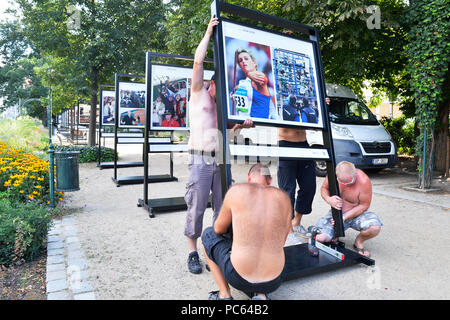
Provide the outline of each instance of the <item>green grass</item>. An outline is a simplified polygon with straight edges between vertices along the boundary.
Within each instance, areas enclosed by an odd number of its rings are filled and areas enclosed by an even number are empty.
[[[7,145],[16,149],[21,149],[28,153],[35,153],[38,151],[47,150],[48,146],[48,131],[43,128],[41,121],[28,117],[23,117],[18,119],[4,119],[0,120],[0,140],[7,144]]]

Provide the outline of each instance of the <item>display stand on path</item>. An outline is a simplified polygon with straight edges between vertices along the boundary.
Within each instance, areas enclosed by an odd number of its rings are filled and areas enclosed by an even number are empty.
[[[222,191],[224,196],[230,186],[230,169],[229,160],[231,156],[255,156],[284,159],[326,160],[330,195],[340,195],[335,173],[335,157],[328,111],[325,101],[325,85],[321,59],[318,30],[314,28],[223,2],[214,1],[211,5],[211,15],[215,14],[220,21],[219,25],[214,28],[214,53],[218,125],[223,141],[219,159],[222,176]],[[228,145],[227,124],[243,122],[249,115],[256,125],[272,126],[297,129],[312,129],[322,131],[324,144],[323,148],[299,148],[235,145]],[[284,281],[361,263],[374,266],[375,261],[346,248],[342,242],[338,242],[335,246],[319,249],[319,256],[313,256],[308,253],[308,243],[285,247],[286,266],[284,272]],[[265,70],[272,85],[272,91],[276,99],[274,109],[263,110],[260,106],[252,105],[245,88],[234,90],[239,83],[236,79],[237,51],[242,48],[258,51],[257,59],[266,56],[265,66],[258,65],[258,70]],[[286,103],[292,96],[314,107],[316,114],[316,120],[302,119],[299,114],[297,118],[288,116]],[[335,222],[334,229],[336,237],[345,237],[342,211],[332,208],[332,216]],[[231,20],[230,15],[287,31],[285,34]],[[234,98],[230,98],[232,92]]]
[[[188,152],[188,147],[187,143],[176,143],[172,140],[165,143],[157,144],[152,144],[149,135],[150,131],[154,132],[160,130],[164,131],[171,130],[173,137],[173,132],[177,130],[189,130],[187,105],[189,94],[189,80],[192,76],[192,69],[180,66],[158,64],[152,63],[151,57],[158,59],[162,58],[174,60],[182,60],[193,61],[192,57],[182,56],[151,52],[146,52],[146,116],[144,136],[144,177],[147,177],[149,170],[148,162],[149,154],[164,152]],[[156,98],[156,92],[163,90],[170,90],[162,81],[186,83],[186,86],[180,85],[180,91],[185,90],[184,94],[184,110],[178,109],[179,105],[175,104],[178,110],[174,110],[174,114],[181,115],[177,120],[185,124],[184,126],[170,127],[163,126],[163,123],[155,124],[151,117],[152,111],[152,103]],[[155,217],[155,213],[179,211],[187,209],[187,205],[183,196],[179,197],[169,197],[165,198],[149,199],[149,192],[148,185],[144,179],[143,199],[138,199],[138,206],[148,210],[151,218]],[[205,70],[205,78],[209,79],[214,72]],[[171,160],[171,171],[173,164]],[[213,62],[209,59],[208,62]],[[209,201],[208,206],[211,206]]]
[[[171,141],[171,137],[149,137],[142,132],[146,127],[145,118],[146,120],[145,95],[145,83],[134,81],[122,81],[121,78],[136,79],[141,79],[145,77],[141,75],[115,73],[115,98],[114,129],[114,150],[117,155],[117,144],[139,144],[143,146],[143,159],[145,156],[145,148],[144,137],[146,135],[148,143],[155,144],[163,144]],[[114,158],[113,165],[114,173],[112,180],[117,186],[135,184],[177,181],[178,180],[173,174],[173,155],[171,151],[159,151],[165,153],[170,152],[170,170],[169,174],[149,176],[132,176],[118,177],[117,169],[120,168],[116,157]],[[121,163],[120,167],[137,167],[146,164],[145,159],[141,162]],[[119,128],[128,128],[133,133],[119,133]]]
[[[102,156],[101,143],[101,138],[106,139],[114,138],[115,136],[114,130],[116,130],[114,118],[115,116],[115,90],[106,90],[115,88],[115,85],[101,84],[100,87],[99,129],[98,134],[98,162],[97,166],[101,169],[113,169],[115,164],[114,161],[104,162],[101,161]],[[142,167],[144,162],[140,161],[133,161],[131,162],[117,162],[116,164],[117,168]],[[130,132],[122,133],[117,133],[118,139],[125,138],[143,138],[143,132]],[[110,127],[110,131],[106,129]]]

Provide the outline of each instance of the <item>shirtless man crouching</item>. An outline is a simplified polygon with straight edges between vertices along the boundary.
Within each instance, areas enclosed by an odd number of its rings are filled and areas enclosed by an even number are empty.
[[[367,211],[369,209],[372,197],[372,186],[369,177],[361,170],[355,168],[354,164],[346,161],[341,161],[336,167],[336,175],[339,187],[341,197],[336,196],[330,196],[328,178],[326,177],[321,188],[321,197],[332,207],[342,211],[344,224],[344,229],[351,228],[360,232],[356,238],[354,244],[354,248],[362,255],[370,258],[370,253],[364,246],[364,242],[378,235],[381,229],[382,223],[375,213]],[[320,242],[330,242],[334,236],[334,221],[330,212],[324,217],[320,218],[315,226],[321,230],[321,234],[317,235],[316,240]]]
[[[219,290],[210,292],[209,300],[232,300],[230,289],[229,285],[252,296],[252,300],[259,300],[268,299],[267,294],[274,291],[281,285],[285,259],[283,247],[291,227],[291,207],[289,198],[281,189],[269,186],[272,180],[268,167],[259,163],[252,166],[248,174],[248,183],[238,184],[231,187],[226,194],[218,217],[213,226],[205,229],[202,236],[202,240],[206,259]],[[223,236],[227,231],[231,223],[233,227],[233,240]]]

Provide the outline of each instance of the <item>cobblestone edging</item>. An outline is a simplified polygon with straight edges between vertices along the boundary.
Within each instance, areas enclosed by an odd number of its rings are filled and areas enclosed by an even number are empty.
[[[77,229],[73,214],[54,220],[54,225],[48,234],[47,253],[46,282],[47,300],[96,300],[94,289],[89,281],[89,277],[86,259],[82,250],[77,234]]]

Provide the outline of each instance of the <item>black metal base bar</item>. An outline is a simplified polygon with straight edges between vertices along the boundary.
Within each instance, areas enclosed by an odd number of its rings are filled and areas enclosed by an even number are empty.
[[[363,256],[354,251],[347,249],[343,247],[339,247],[337,250],[343,253],[345,256],[344,260],[340,260],[325,252],[319,251],[319,257],[312,257],[308,251],[308,243],[298,245],[285,247],[284,249],[285,253],[285,268],[283,277],[283,281],[287,281],[324,272],[331,271],[350,266],[362,263],[370,266],[375,264],[375,261],[369,258]]]
[[[120,177],[116,179],[112,178],[113,182],[119,187],[121,185],[142,184],[144,183],[144,176],[129,176],[125,177]],[[148,176],[148,183],[154,183],[167,182],[178,181],[178,178],[169,175],[169,174],[166,174],[162,175],[156,175]]]
[[[118,162],[117,164],[117,168],[139,167],[141,167],[144,165],[142,161],[140,162]],[[114,162],[102,162],[97,166],[101,169],[99,170],[114,168]]]
[[[153,218],[155,217],[154,213],[181,211],[187,210],[187,205],[185,201],[184,197],[173,197],[171,198],[148,199],[146,204],[143,199],[138,199],[138,206],[146,209],[149,213],[149,217]],[[207,207],[211,207],[211,196],[210,198]]]
[[[143,207],[149,212],[149,217],[153,218],[155,217],[154,213],[169,212],[180,211],[187,210],[187,205],[185,201],[184,197],[175,197],[171,198],[148,199],[147,204],[141,199],[138,200],[138,206]]]

